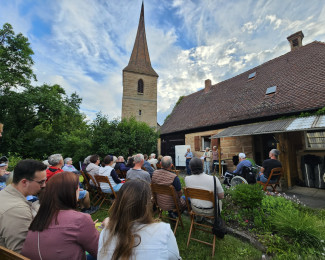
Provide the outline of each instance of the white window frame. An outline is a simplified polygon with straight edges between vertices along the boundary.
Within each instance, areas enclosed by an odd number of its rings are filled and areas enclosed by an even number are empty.
[[[205,148],[208,146],[203,145],[205,144],[204,140],[207,139],[209,139],[210,144],[209,144],[208,148],[209,147],[211,150],[211,141],[210,137],[212,136],[201,136],[201,151],[205,151]]]

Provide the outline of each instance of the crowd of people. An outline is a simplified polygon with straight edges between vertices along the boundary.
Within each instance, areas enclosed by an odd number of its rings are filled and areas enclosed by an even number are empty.
[[[156,159],[155,153],[149,156],[141,154],[134,155],[125,162],[123,156],[116,157],[112,155],[105,156],[102,161],[97,154],[87,156],[79,171],[73,165],[72,158],[64,158],[59,154],[53,154],[44,162],[29,159],[20,161],[16,166],[11,174],[1,168],[8,167],[8,160],[5,156],[0,158],[1,178],[8,183],[0,192],[0,245],[33,259],[85,259],[88,251],[87,259],[180,259],[176,239],[169,225],[153,219],[153,204],[150,184],[171,185],[175,188],[178,206],[183,213],[186,209],[186,202],[179,177],[172,171],[173,163],[171,156],[161,156]],[[103,221],[103,229],[101,233],[95,228],[95,224],[90,215],[98,210],[98,207],[91,206],[89,192],[82,188],[79,177],[81,169],[93,176],[107,176],[111,186],[107,183],[99,183],[101,190],[106,193],[112,193],[111,188],[116,192],[117,196],[109,211],[109,217]],[[210,160],[194,157],[189,149],[185,155],[188,167],[186,172],[191,175],[185,177],[185,187],[207,190],[214,192],[214,181],[208,170],[207,164]],[[282,166],[278,159],[278,150],[274,149],[270,151],[270,159],[265,161],[259,177],[262,181],[267,177],[272,168]],[[172,196],[158,194],[156,199],[159,206],[162,210],[166,210],[171,218],[178,218]],[[208,216],[214,216],[214,205],[207,201],[194,199],[189,201],[193,211]],[[250,166],[245,154],[240,153],[236,171],[240,172],[243,166]],[[215,195],[218,200],[224,199],[224,191],[218,178],[216,178],[217,191]],[[212,153],[207,149],[204,154],[205,158],[211,157]],[[119,172],[126,172],[125,178],[120,177]],[[91,186],[97,183],[90,182]],[[12,181],[8,182],[11,175]]]

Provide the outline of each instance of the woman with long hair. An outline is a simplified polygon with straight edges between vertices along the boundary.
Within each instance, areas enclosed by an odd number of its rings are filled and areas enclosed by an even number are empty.
[[[86,259],[85,251],[88,251],[92,256],[97,257],[99,233],[95,228],[95,226],[89,214],[82,213],[75,210],[77,206],[77,199],[79,195],[79,183],[78,176],[71,172],[62,172],[56,174],[49,180],[43,193],[40,198],[40,207],[38,212],[31,224],[22,250],[22,254],[32,259],[49,260],[67,259],[72,260]]]
[[[142,180],[130,180],[123,185],[119,191],[115,200],[109,211],[110,217],[104,221],[105,227],[100,235],[98,251],[98,259],[109,259],[118,260],[135,259],[139,260],[144,259],[180,259],[179,252],[177,245],[176,239],[171,229],[169,224],[161,222],[155,222],[152,216],[151,189],[148,183]]]

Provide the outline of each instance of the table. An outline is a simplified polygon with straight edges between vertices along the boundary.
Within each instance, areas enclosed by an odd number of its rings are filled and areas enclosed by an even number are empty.
[[[221,164],[222,168],[221,166],[222,172],[222,176],[224,176],[224,171],[223,166],[226,166],[228,164],[225,162],[221,162]],[[214,164],[218,166],[218,170],[219,168],[219,162],[215,162]]]

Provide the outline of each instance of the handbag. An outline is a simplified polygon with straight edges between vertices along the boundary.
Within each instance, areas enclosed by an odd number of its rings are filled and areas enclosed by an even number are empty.
[[[224,237],[227,233],[227,229],[225,225],[225,223],[220,214],[220,210],[217,195],[216,182],[216,178],[217,177],[213,176],[214,180],[214,194],[216,197],[214,201],[214,223],[212,229],[212,233],[219,238],[224,238]]]

